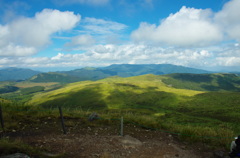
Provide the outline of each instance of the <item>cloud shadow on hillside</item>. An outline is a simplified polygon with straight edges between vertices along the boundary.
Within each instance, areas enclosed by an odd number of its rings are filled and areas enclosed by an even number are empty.
[[[106,109],[107,107],[102,95],[99,90],[99,85],[95,85],[93,86],[89,86],[85,88],[75,92],[70,92],[60,96],[57,98],[53,100],[50,100],[46,102],[41,106],[45,107],[54,107],[61,106],[65,108],[79,108],[83,110],[99,110]]]

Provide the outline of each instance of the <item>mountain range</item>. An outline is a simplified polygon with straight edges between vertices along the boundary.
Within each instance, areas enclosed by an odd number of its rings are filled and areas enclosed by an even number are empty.
[[[6,68],[0,70],[0,81],[13,80],[13,81],[22,80],[29,80],[33,82],[63,82],[67,83],[79,81],[91,80],[93,81],[113,76],[126,77],[136,76],[148,74],[161,75],[165,74],[180,73],[204,74],[208,73],[212,73],[214,72],[204,70],[186,67],[168,64],[142,64],[137,65],[127,64],[121,64],[119,65],[115,64],[105,67],[101,67],[97,68],[89,67],[82,68],[69,71],[61,71],[55,72],[43,73],[39,71],[35,71],[30,69],[18,68]]]
[[[31,77],[40,73],[42,72],[39,71],[35,71],[30,69],[22,68],[9,67],[9,68],[0,69],[0,81],[12,81],[25,80]]]

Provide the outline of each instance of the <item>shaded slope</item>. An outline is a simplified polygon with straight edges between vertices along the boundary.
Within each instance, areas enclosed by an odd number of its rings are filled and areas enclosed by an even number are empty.
[[[80,107],[84,109],[145,109],[151,111],[157,111],[161,107],[165,106],[169,106],[176,103],[179,97],[184,96],[190,96],[201,93],[200,92],[187,90],[177,89],[171,87],[167,87],[161,80],[161,76],[149,75],[140,76],[127,78],[123,78],[115,77],[97,81],[88,81],[80,82],[69,84],[64,87],[60,89],[45,93],[41,93],[33,97],[33,99],[29,102],[35,105],[50,106],[56,106],[63,105],[69,107]]]
[[[236,120],[239,120],[239,112],[235,109],[239,109],[240,99],[240,92],[222,91],[222,92],[199,91],[175,88],[164,83],[163,80],[171,80],[171,77],[167,76],[144,75],[142,76],[131,77],[127,78],[113,77],[97,81],[86,81],[69,84],[62,88],[56,90],[35,95],[29,103],[35,105],[39,105],[45,107],[51,107],[62,106],[68,108],[88,110],[92,111],[97,110],[124,110],[129,111],[142,112],[147,114],[159,116],[166,126],[170,125],[177,129],[190,125],[195,127],[199,130],[199,126],[206,127],[206,124],[213,126],[226,123],[231,125],[234,130],[240,130],[239,126],[235,126]],[[203,78],[198,80],[198,82],[207,81],[211,80],[205,76]]]
[[[240,91],[240,77],[234,74],[170,74],[165,76],[167,76],[167,78],[162,80],[164,81],[163,82],[173,87],[183,89],[187,89],[203,91]]]

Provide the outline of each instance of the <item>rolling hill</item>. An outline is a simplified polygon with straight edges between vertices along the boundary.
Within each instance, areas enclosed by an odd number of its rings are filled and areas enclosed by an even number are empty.
[[[52,91],[34,96],[30,103],[46,106],[59,105],[65,105],[69,107],[76,107],[96,109],[101,109],[136,108],[157,109],[158,106],[174,105],[187,98],[203,93],[212,93],[215,91],[219,93],[221,92],[232,93],[240,91],[240,77],[232,74],[181,74],[159,75],[152,75],[145,75],[126,78],[116,77],[112,77],[96,81],[87,81],[72,83],[67,85],[62,88]]]
[[[181,125],[181,124],[194,126],[195,125],[207,127],[208,125],[215,126],[219,124],[227,124],[233,126],[234,130],[240,130],[239,126],[235,126],[236,120],[238,120],[240,115],[239,108],[240,103],[239,82],[239,77],[235,77],[230,75],[220,74],[212,74],[200,76],[197,74],[191,76],[182,74],[162,75],[150,75],[137,76],[126,78],[116,77],[112,77],[96,81],[85,81],[67,84],[63,87],[56,90],[36,94],[27,104],[49,108],[53,108],[59,106],[70,109],[79,109],[89,111],[124,111],[142,113],[159,117],[170,124],[174,123],[176,127]],[[175,88],[179,82],[183,82],[188,89],[179,88]],[[210,88],[202,85],[206,84],[214,86],[213,91],[206,91]],[[230,83],[230,80],[232,80],[232,89],[224,87]],[[192,83],[194,83],[192,90],[187,85]],[[216,89],[222,90],[217,92]],[[172,85],[168,85],[170,81]],[[179,80],[178,83],[174,81]],[[201,89],[199,90],[193,90],[194,89]]]
[[[73,83],[69,84],[64,87],[57,90],[51,91],[46,93],[42,93],[34,96],[30,103],[36,105],[50,106],[57,105],[65,105],[69,107],[80,107],[86,109],[88,108],[93,109],[107,109],[130,108],[139,108],[138,105],[147,107],[148,109],[155,108],[154,106],[158,104],[171,104],[178,100],[176,99],[181,96],[190,96],[201,93],[201,92],[190,90],[178,89],[168,86],[161,81],[165,77],[153,75],[145,75],[141,76],[125,78],[117,77],[112,77],[101,80],[95,81],[85,81]],[[152,104],[154,101],[154,105],[144,105],[147,104]],[[164,96],[161,98],[162,94]]]
[[[176,88],[203,91],[235,91],[239,92],[240,90],[240,78],[238,75],[234,74],[222,74],[218,73],[214,74],[189,74],[184,73],[180,74],[172,74],[164,75],[168,77],[169,78],[163,79],[164,84],[165,83],[169,85]]]
[[[190,74],[185,74],[154,75],[150,74],[125,78],[115,76],[95,81],[83,81],[65,84],[57,89],[45,91],[39,87],[34,87],[34,89],[23,89],[27,94],[31,92],[31,99],[21,106],[26,109],[38,109],[42,118],[42,113],[52,114],[53,111],[57,112],[57,107],[62,106],[65,118],[71,122],[71,117],[75,116],[83,118],[83,113],[88,115],[93,112],[97,112],[101,118],[99,122],[104,121],[102,118],[106,118],[105,122],[109,122],[111,118],[118,118],[123,115],[127,125],[130,121],[135,122],[145,128],[149,129],[156,128],[173,133],[181,133],[181,137],[185,138],[192,141],[201,141],[224,145],[229,142],[228,139],[239,133],[240,129],[239,124],[240,114],[239,110],[240,106],[239,77],[232,74]],[[32,114],[32,110],[28,110],[28,114]],[[37,88],[37,93],[32,93]],[[16,108],[13,106],[7,106],[10,108]],[[208,88],[212,86],[215,88]]]

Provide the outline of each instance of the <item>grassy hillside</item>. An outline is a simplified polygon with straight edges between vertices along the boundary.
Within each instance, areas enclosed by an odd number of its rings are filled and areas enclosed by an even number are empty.
[[[171,75],[146,75],[126,78],[116,77],[112,77],[96,81],[85,81],[66,84],[61,88],[54,90],[32,93],[32,99],[26,105],[21,108],[26,109],[30,109],[27,114],[31,115],[31,109],[39,109],[42,113],[35,110],[34,114],[38,113],[45,117],[48,112],[43,112],[54,109],[57,114],[57,110],[53,107],[62,106],[65,116],[70,117],[80,117],[82,113],[87,116],[95,110],[102,118],[118,118],[123,115],[126,121],[133,122],[145,128],[162,130],[178,135],[191,141],[198,141],[218,145],[227,145],[233,136],[239,135],[240,129],[238,120],[240,119],[240,106],[239,77],[228,74],[204,74],[200,75],[186,74],[173,74]],[[212,91],[207,91],[206,85],[215,87]],[[9,105],[5,108],[10,108],[9,113],[13,113],[14,107]],[[28,92],[33,89],[24,89]],[[35,87],[40,90],[43,87]],[[227,85],[233,85],[228,87]]]
[[[202,91],[240,91],[240,77],[234,74],[170,74],[165,76],[168,78],[163,79],[163,82],[173,87],[183,89],[188,89]]]
[[[240,92],[234,92],[238,87],[238,78],[232,78],[234,81],[234,86],[233,91],[228,91],[218,82],[215,87],[225,90],[216,92],[204,91],[204,88],[200,91],[185,89],[178,89],[163,82],[177,80],[176,77],[182,77],[182,81],[178,79],[178,81],[186,84],[192,82],[197,84],[193,86],[195,89],[202,88],[202,85],[207,83],[210,85],[221,79],[225,82],[229,80],[220,75],[202,75],[202,78],[195,76],[191,78],[176,74],[172,76],[162,76],[148,75],[126,78],[114,77],[96,81],[88,81],[72,83],[67,85],[62,88],[52,91],[44,93],[39,93],[33,97],[29,104],[38,105],[45,107],[51,107],[62,106],[68,108],[94,111],[105,110],[105,111],[124,110],[140,112],[154,116],[159,116],[164,122],[169,124],[173,123],[177,126],[184,124],[184,126],[191,125],[209,126],[223,124],[235,131],[240,130],[236,123],[240,118],[240,112],[235,110],[240,108]],[[198,79],[193,81],[194,77]]]
[[[101,80],[97,81],[90,81],[78,82],[69,84],[62,88],[57,90],[39,94],[33,97],[33,98],[29,103],[33,104],[46,106],[63,105],[63,104],[69,107],[77,107],[93,109],[105,109],[134,108],[145,107],[142,109],[149,109],[154,108],[156,109],[159,104],[166,104],[170,105],[176,102],[184,96],[192,96],[196,94],[202,93],[202,92],[180,89],[169,87],[162,82],[163,76],[147,75],[135,77],[126,78],[114,77]]]
[[[3,81],[5,82],[0,82],[0,97],[5,99],[10,100],[14,102],[19,102],[23,103],[30,100],[32,96],[36,93],[44,91],[45,92],[53,90],[61,87],[62,85],[61,83],[55,82],[46,82],[48,83],[43,82],[39,83],[27,81],[15,82]]]

